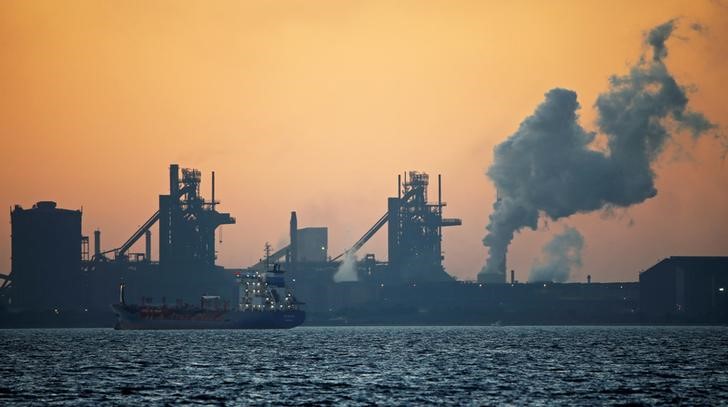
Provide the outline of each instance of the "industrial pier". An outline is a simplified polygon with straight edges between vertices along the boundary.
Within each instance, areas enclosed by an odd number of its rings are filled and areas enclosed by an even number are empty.
[[[307,324],[491,324],[698,323],[728,323],[728,257],[671,257],[640,274],[640,282],[594,283],[518,283],[511,272],[510,282],[461,282],[450,276],[443,267],[442,228],[462,225],[461,219],[443,217],[442,177],[437,175],[437,201],[428,201],[429,175],[413,171],[397,176],[397,195],[386,199],[386,212],[346,251],[330,258],[328,251],[328,230],[325,226],[299,227],[299,215],[293,210],[289,223],[289,244],[273,249],[269,246],[259,263],[233,270],[216,265],[215,231],[222,225],[236,224],[236,218],[217,210],[214,171],[210,178],[210,201],[201,196],[202,172],[172,164],[169,168],[169,194],[159,195],[159,208],[117,248],[103,249],[101,230],[93,231],[93,251],[89,237],[82,234],[82,211],[57,208],[56,202],[42,201],[27,210],[17,205],[10,212],[12,227],[12,269],[10,275],[3,275],[0,291],[0,327],[112,326],[114,317],[109,305],[117,300],[119,283],[125,283],[127,300],[134,303],[193,304],[204,294],[215,294],[232,303],[238,295],[234,276],[247,271],[260,270],[275,261],[288,271],[285,279],[307,306]],[[367,242],[387,225],[387,261],[380,260],[372,253],[359,254]],[[334,282],[334,276],[344,260],[359,255],[354,265],[354,281]],[[152,241],[154,228],[160,245],[157,260],[153,260]],[[144,237],[144,252],[130,251]]]

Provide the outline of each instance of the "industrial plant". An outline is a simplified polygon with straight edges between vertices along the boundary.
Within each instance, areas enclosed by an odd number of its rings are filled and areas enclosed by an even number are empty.
[[[126,302],[144,304],[194,304],[201,296],[213,293],[231,304],[239,297],[235,280],[240,274],[263,270],[275,264],[285,270],[285,279],[306,307],[308,324],[557,324],[618,323],[707,323],[728,322],[728,257],[684,257],[667,259],[640,275],[640,282],[591,283],[519,283],[511,270],[509,281],[491,281],[470,282],[458,281],[443,268],[442,228],[462,225],[461,219],[444,217],[441,174],[437,176],[436,201],[429,200],[430,175],[413,170],[397,176],[397,195],[386,199],[386,212],[345,251],[330,257],[327,226],[299,227],[299,213],[291,211],[288,244],[273,249],[267,243],[262,258],[255,264],[233,269],[216,265],[215,232],[221,226],[237,223],[229,213],[219,212],[215,192],[215,173],[210,173],[210,200],[201,195],[202,172],[172,164],[169,168],[169,192],[159,196],[159,208],[122,244],[110,249],[103,246],[102,231],[94,230],[92,239],[83,234],[81,210],[59,208],[55,202],[41,201],[27,209],[17,205],[10,212],[12,235],[12,272],[3,278],[0,294],[0,326],[113,326],[114,316],[109,305],[117,301],[120,283],[126,288]],[[361,251],[369,240],[386,227],[387,259]],[[335,278],[345,266],[351,267],[347,279]],[[132,252],[132,248],[143,239],[144,252]],[[152,253],[154,230],[158,241],[158,254]]]

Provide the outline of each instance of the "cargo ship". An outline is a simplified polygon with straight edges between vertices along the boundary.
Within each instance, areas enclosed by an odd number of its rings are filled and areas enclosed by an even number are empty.
[[[148,304],[145,300],[140,304],[126,304],[124,283],[120,285],[120,303],[111,305],[118,319],[114,329],[127,330],[210,329],[288,329],[301,325],[305,319],[305,312],[302,308],[303,303],[297,301],[291,291],[286,287],[283,272],[277,264],[272,269],[260,272],[253,271],[237,275],[239,293],[237,306],[230,307],[227,301],[222,301],[220,296],[206,295],[201,297],[199,307],[178,301],[173,307],[166,304]]]

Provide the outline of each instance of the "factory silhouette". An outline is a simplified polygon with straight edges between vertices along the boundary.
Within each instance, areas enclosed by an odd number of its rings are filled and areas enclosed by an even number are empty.
[[[120,284],[124,284],[128,302],[166,304],[196,303],[202,295],[215,294],[231,304],[238,298],[236,276],[247,271],[262,270],[277,262],[287,271],[286,280],[306,305],[307,324],[328,325],[355,324],[600,324],[675,323],[728,323],[728,257],[669,257],[640,274],[639,282],[585,283],[517,282],[512,270],[506,280],[505,260],[497,278],[478,282],[457,281],[443,269],[442,228],[462,225],[461,219],[443,217],[442,177],[437,175],[437,201],[428,200],[430,178],[427,173],[412,171],[398,176],[398,196],[387,198],[387,211],[345,253],[329,256],[327,227],[299,227],[297,212],[291,212],[289,244],[275,249],[266,244],[263,259],[247,268],[233,269],[216,265],[215,233],[218,227],[237,223],[230,213],[219,212],[215,192],[215,174],[211,173],[211,196],[209,201],[201,195],[202,172],[172,164],[169,168],[169,192],[159,196],[159,209],[121,245],[110,250],[102,244],[102,231],[94,230],[92,239],[82,233],[82,211],[59,208],[54,201],[40,201],[27,210],[17,204],[11,211],[12,259],[10,275],[2,275],[0,294],[0,327],[113,326],[115,317],[109,305],[118,300]],[[334,276],[344,263],[352,259],[386,224],[387,228],[387,262],[367,252],[352,263],[354,278],[336,283]],[[152,252],[153,229],[155,225],[159,251],[155,258]],[[144,252],[130,251],[143,239]]]

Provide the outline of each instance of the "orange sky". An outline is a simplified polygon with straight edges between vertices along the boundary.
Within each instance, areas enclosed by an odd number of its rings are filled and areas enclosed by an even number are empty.
[[[298,210],[300,226],[329,226],[330,254],[335,255],[355,241],[386,211],[386,197],[395,194],[396,174],[409,169],[443,174],[447,216],[463,218],[464,226],[445,230],[446,270],[462,279],[474,278],[487,256],[481,241],[495,191],[484,173],[492,159],[492,148],[511,134],[551,87],[568,87],[579,93],[584,127],[594,129],[592,105],[612,74],[623,74],[643,50],[641,39],[646,29],[680,16],[678,35],[670,40],[667,64],[680,82],[694,86],[690,104],[724,128],[728,123],[725,83],[728,78],[728,3],[721,1],[502,2],[434,1],[151,1],[1,1],[0,5],[0,169],[4,175],[0,204],[31,206],[36,200],[57,200],[62,207],[84,209],[84,233],[101,228],[105,248],[117,247],[156,210],[157,195],[166,191],[168,163],[217,171],[217,195],[239,224],[225,227],[218,262],[229,267],[247,266],[259,257],[265,240],[277,245],[286,242],[289,210]],[[673,146],[656,165],[658,197],[611,217],[600,214],[580,215],[516,237],[508,261],[523,280],[545,241],[565,223],[577,227],[585,236],[584,266],[572,278],[581,281],[590,273],[596,281],[636,280],[638,271],[669,255],[728,255],[728,165],[722,161],[719,141],[706,138],[694,143],[684,136],[682,148]],[[10,230],[9,222],[0,222],[0,272],[9,272]],[[382,233],[363,249],[386,258],[386,239]],[[703,36],[686,29],[695,20],[709,27]]]

